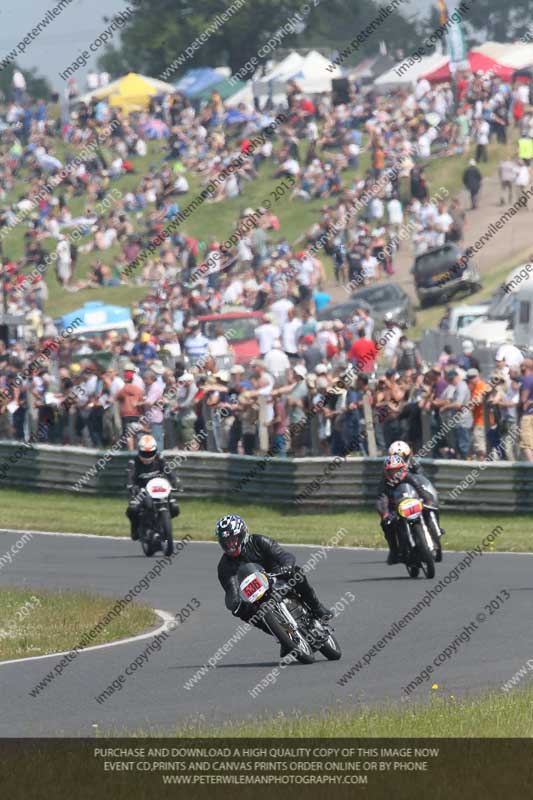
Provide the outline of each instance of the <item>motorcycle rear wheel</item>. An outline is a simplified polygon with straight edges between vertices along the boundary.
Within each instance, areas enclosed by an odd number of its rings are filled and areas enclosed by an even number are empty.
[[[303,638],[297,643],[293,639],[282,624],[271,611],[264,616],[264,621],[283,648],[294,653],[298,661],[303,664],[310,664],[314,662],[314,655],[310,646]],[[307,653],[301,648],[306,647]]]

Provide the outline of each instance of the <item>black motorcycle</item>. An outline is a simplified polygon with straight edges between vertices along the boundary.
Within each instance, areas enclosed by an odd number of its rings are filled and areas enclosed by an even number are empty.
[[[394,529],[397,539],[397,543],[400,560],[405,564],[410,577],[417,578],[421,569],[426,577],[432,579],[435,574],[436,547],[424,517],[424,505],[415,488],[411,484],[401,483],[395,488],[394,495],[396,514]]]
[[[137,496],[140,508],[139,538],[145,555],[149,557],[159,550],[163,551],[166,556],[172,556],[174,549],[170,508],[170,501],[172,490],[170,483],[163,477],[150,479],[145,488],[142,488]]]
[[[286,652],[294,654],[295,658],[302,664],[314,663],[314,654],[318,651],[329,660],[337,660],[341,658],[341,650],[329,624],[314,619],[310,610],[294,590],[291,581],[297,586],[297,576],[289,576],[284,573],[266,573],[259,564],[249,563],[240,566],[237,575],[241,600],[254,606],[254,616],[262,620]]]

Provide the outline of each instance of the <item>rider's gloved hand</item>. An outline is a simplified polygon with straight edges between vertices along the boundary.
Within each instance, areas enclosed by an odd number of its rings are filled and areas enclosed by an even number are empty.
[[[284,566],[279,569],[278,572],[279,575],[290,577],[294,574],[294,567],[292,566]]]

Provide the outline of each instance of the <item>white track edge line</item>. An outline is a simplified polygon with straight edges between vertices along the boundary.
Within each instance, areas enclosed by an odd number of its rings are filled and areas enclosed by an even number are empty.
[[[159,617],[163,619],[163,624],[155,630],[142,634],[113,642],[87,647],[78,651],[78,655],[92,651],[108,648],[131,643],[155,636],[167,630],[171,622],[175,619],[170,613],[160,609],[154,609],[154,611]],[[0,668],[11,664],[42,660],[54,657],[58,657],[66,655],[73,650],[57,652],[36,656],[0,661]]]
[[[101,540],[109,540],[126,543],[131,543],[131,539],[126,536],[103,535],[69,532],[55,532],[25,529],[0,528],[0,533],[13,534],[26,534],[46,536],[87,538]],[[333,551],[338,550],[380,552],[386,548],[371,547],[363,546],[332,546],[322,545],[318,543],[313,544],[305,543],[280,542],[280,544],[287,547],[310,548],[322,548]],[[483,551],[483,555],[513,555],[518,556],[529,555],[533,555],[533,551]],[[187,540],[187,544],[197,544],[210,545],[219,544],[215,541],[203,540],[196,540]],[[450,554],[468,552],[467,550],[448,550],[444,549],[443,552]],[[175,540],[183,541],[179,538]]]

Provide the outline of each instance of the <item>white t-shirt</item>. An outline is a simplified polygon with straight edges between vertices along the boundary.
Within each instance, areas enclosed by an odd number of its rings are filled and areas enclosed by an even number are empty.
[[[272,348],[275,340],[280,338],[280,330],[278,326],[268,322],[266,322],[258,326],[255,330],[255,336],[259,344],[259,350],[262,355],[269,352]]]
[[[243,290],[243,286],[242,281],[238,280],[234,280],[226,289],[223,294],[222,300],[224,304],[230,304],[228,305],[236,304],[240,299],[242,295]]]
[[[264,357],[264,363],[267,370],[271,374],[276,378],[286,372],[290,366],[290,362],[288,357],[284,351],[276,348],[269,351]]]
[[[291,321],[287,321],[282,328],[282,344],[283,348],[287,353],[296,354],[298,349],[298,336],[302,326],[302,321],[298,318],[294,317]]]
[[[378,264],[378,260],[373,256],[369,256],[365,258],[361,261],[362,266],[363,274],[366,278],[371,279],[375,278],[376,274],[376,269]]]
[[[301,285],[306,286],[310,286],[311,282],[314,272],[314,267],[312,261],[309,259],[304,259],[300,264],[298,270],[298,281]]]
[[[438,215],[434,223],[441,232],[447,233],[453,223],[453,219],[448,212],[444,211]]]
[[[482,120],[477,131],[476,136],[476,140],[477,144],[484,145],[488,145],[489,141],[490,127],[489,123],[485,120]]]
[[[397,199],[391,199],[389,202],[387,207],[388,211],[388,215],[390,223],[394,225],[399,225],[403,223],[403,211],[401,202]]]
[[[288,158],[282,165],[282,169],[290,174],[295,176],[299,174],[300,170],[300,166],[296,160],[292,158]]]
[[[208,351],[213,357],[220,356],[226,356],[229,352],[229,345],[227,340],[225,336],[221,335],[216,337],[215,339],[209,341],[208,347]]]
[[[271,311],[275,314],[277,323],[281,327],[284,325],[288,318],[288,313],[290,309],[294,308],[294,304],[286,298],[281,298],[272,304]]]

